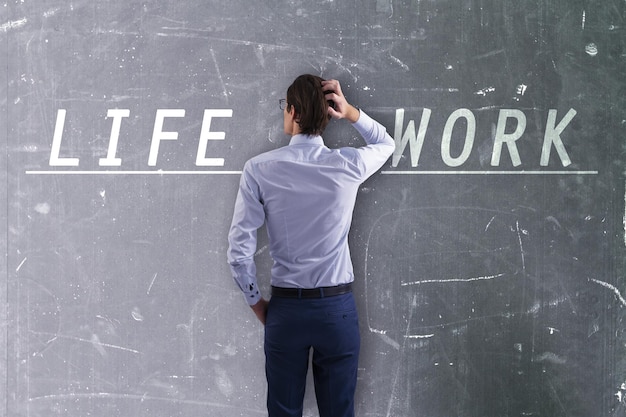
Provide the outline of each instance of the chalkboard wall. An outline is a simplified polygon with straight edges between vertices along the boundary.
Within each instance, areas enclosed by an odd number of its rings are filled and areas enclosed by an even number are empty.
[[[295,76],[306,72],[340,80],[349,100],[383,123],[396,142],[396,154],[360,189],[350,239],[356,275],[355,289],[363,334],[356,403],[359,417],[486,417],[614,417],[626,415],[625,145],[626,113],[626,2],[620,0],[268,0],[252,1],[24,0],[5,2],[0,9],[1,67],[2,182],[3,266],[1,325],[0,412],[10,417],[89,416],[266,416],[262,329],[233,282],[226,261],[227,236],[240,172],[247,158],[287,144],[278,102]],[[324,134],[328,147],[359,146],[362,142],[351,125],[334,121]],[[256,259],[264,294],[268,297],[270,257],[262,230]],[[318,415],[311,384],[305,399],[305,417]]]

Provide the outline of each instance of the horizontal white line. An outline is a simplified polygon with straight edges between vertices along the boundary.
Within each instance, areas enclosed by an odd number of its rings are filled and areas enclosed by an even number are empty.
[[[28,175],[162,175],[160,176],[167,175],[238,175],[242,173],[242,171],[218,171],[214,170],[198,171],[165,171],[161,170],[149,171],[120,171],[110,170],[106,171],[102,170],[100,171],[96,170],[92,171],[57,170],[39,171],[32,170],[24,172]]]
[[[123,171],[99,170],[90,171],[80,170],[28,170],[24,172],[28,175],[240,175],[243,171],[218,171],[214,170],[198,171],[166,171],[162,170],[148,171],[131,171],[127,170]],[[388,175],[597,175],[599,171],[419,171],[381,171],[381,174]]]
[[[597,175],[599,171],[420,171],[416,170],[414,171],[381,171],[381,174],[392,175]]]

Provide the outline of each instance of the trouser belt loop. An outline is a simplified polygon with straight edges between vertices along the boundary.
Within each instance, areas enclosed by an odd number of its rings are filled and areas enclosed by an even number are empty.
[[[301,299],[302,297],[302,288],[298,288],[298,298]]]
[[[324,298],[324,288],[319,288],[320,292],[320,298]]]

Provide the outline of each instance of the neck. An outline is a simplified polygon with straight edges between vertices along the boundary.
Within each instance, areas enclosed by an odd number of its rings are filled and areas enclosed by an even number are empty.
[[[290,130],[292,137],[301,133],[300,127],[296,121],[295,120],[291,123]]]

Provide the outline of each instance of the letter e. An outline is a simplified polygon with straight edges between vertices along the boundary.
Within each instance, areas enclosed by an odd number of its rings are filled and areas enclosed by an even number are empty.
[[[211,132],[210,130],[211,122],[213,117],[232,117],[233,111],[232,109],[205,109],[204,114],[199,143],[196,161],[196,166],[224,166],[224,158],[209,158],[205,157],[209,140],[225,140],[225,132]]]

